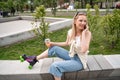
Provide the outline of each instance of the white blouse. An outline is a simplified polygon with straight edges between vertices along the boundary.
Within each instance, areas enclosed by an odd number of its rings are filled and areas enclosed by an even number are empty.
[[[70,49],[69,54],[70,52],[69,56],[72,57],[76,54],[78,55],[83,65],[84,69],[88,66],[86,65],[87,61],[87,56],[89,52],[90,51],[87,51],[84,53],[81,52],[80,45],[80,36],[76,36],[75,38],[76,39],[72,41],[70,45]],[[69,37],[71,34],[72,30],[69,30],[68,33]]]
[[[80,36],[76,36],[75,39],[76,46],[80,46]]]

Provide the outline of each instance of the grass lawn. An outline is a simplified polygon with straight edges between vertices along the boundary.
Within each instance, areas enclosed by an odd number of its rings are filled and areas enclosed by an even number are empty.
[[[3,47],[0,47],[0,59],[3,60],[14,60],[19,59],[19,56],[23,54],[32,55],[37,55],[39,54],[46,49],[48,48],[46,46],[44,50],[44,44],[42,40],[41,41],[39,37],[34,37],[34,38],[24,41],[18,43]],[[114,49],[105,48],[101,48],[101,46],[99,46],[99,44],[91,42],[90,47],[90,53],[88,54],[120,54],[120,47],[117,47]],[[61,41],[65,41],[66,39],[67,32],[69,28],[65,28],[57,31],[55,31],[49,34],[49,39],[50,37],[51,41],[55,41],[57,42]],[[69,49],[68,47],[64,47],[64,48]],[[117,45],[120,46],[120,43]]]

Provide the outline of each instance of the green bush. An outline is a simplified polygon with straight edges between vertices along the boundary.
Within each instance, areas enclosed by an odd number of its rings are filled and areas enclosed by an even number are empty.
[[[95,10],[95,15],[92,14],[90,10],[91,7],[88,3],[86,7],[87,7],[87,15],[89,28],[92,34],[92,39],[91,43],[93,43],[89,46],[91,47],[95,47],[99,48],[94,50],[94,48],[92,48],[91,52],[92,50],[92,54],[98,54],[95,52],[104,53],[105,46],[104,45],[104,41],[103,43],[104,39],[104,38],[103,34],[104,36],[103,32],[102,23],[101,25],[103,17],[102,18],[99,14],[99,9],[97,5],[94,6]]]
[[[102,18],[99,14],[99,10],[96,4],[94,7],[95,9],[95,15],[92,15],[90,11],[91,6],[89,5],[87,5],[87,9],[88,7],[87,12],[88,22],[89,28],[92,33],[93,36],[92,39],[93,37],[92,41],[96,42],[97,44],[99,40],[100,41],[102,36],[99,34],[103,33],[101,31],[101,22]]]
[[[99,15],[99,9],[97,5],[94,6],[95,11],[95,15],[91,14],[90,8],[92,7],[88,4],[87,5],[87,11],[88,23],[90,30],[92,33],[92,46],[90,47],[99,47],[96,49],[92,48],[91,52],[92,50],[92,54],[93,53],[99,52],[103,54],[108,51],[108,52],[114,49],[118,49],[119,47],[119,45],[118,45],[120,41],[120,33],[119,35],[120,31],[120,10],[114,10],[112,14],[109,14],[102,16]]]
[[[35,19],[35,21],[31,24],[35,25],[34,24],[36,25],[32,27],[35,28],[33,30],[36,35],[41,36],[40,40],[41,38],[43,42],[42,42],[43,44],[46,37],[47,39],[48,35],[48,25],[50,25],[46,22],[45,22],[44,18],[46,14],[45,11],[45,7],[42,5],[38,7],[36,7],[35,12],[33,15],[33,16]],[[37,25],[38,21],[41,21],[38,27],[38,25]]]
[[[108,14],[105,16],[104,16],[102,24],[104,33],[105,37],[104,35],[105,38],[104,38],[107,44],[105,44],[111,48],[115,48],[119,42],[120,40],[120,10],[115,9],[112,14]]]

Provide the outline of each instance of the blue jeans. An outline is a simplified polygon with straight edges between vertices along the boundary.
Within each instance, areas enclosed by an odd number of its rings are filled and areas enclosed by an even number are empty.
[[[52,46],[54,47],[49,48],[48,55],[49,57],[54,56],[56,56],[63,59],[63,61],[60,61],[52,63],[50,67],[49,72],[53,75],[57,77],[61,77],[63,72],[69,72],[81,70],[83,69],[83,66],[78,56],[77,55],[77,54],[73,56],[75,57],[70,57],[69,54],[70,53],[66,50],[62,48],[57,46]]]

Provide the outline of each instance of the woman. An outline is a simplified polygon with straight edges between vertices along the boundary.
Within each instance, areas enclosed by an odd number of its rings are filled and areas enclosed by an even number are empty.
[[[73,23],[72,27],[68,32],[67,38],[65,42],[49,42],[49,43],[51,47],[45,51],[41,54],[35,57],[35,59],[33,61],[33,65],[39,60],[47,57],[55,55],[60,58],[64,59],[64,61],[56,62],[55,62],[51,64],[49,72],[54,76],[55,80],[61,80],[62,73],[64,72],[68,72],[81,70],[86,68],[87,58],[89,47],[90,42],[91,38],[91,33],[88,28],[88,27],[87,23],[88,24],[86,15],[82,13],[80,13],[78,12],[74,17]],[[70,45],[70,51],[68,51],[58,46],[67,46]]]

